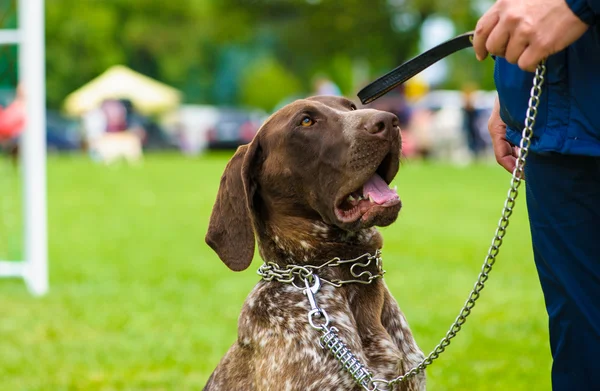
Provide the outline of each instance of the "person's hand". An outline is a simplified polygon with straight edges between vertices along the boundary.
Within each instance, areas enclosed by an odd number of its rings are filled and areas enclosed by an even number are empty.
[[[534,71],[537,65],[548,56],[564,49],[585,33],[589,26],[571,11],[565,0],[498,0],[479,20],[476,27],[473,42],[478,61],[485,59],[488,53],[505,58],[510,63],[517,64],[522,69],[528,71]]]
[[[502,120],[500,116],[500,106],[498,98],[496,98],[495,104],[488,122],[488,130],[491,137],[494,152],[497,162],[509,172],[512,173],[516,165],[517,155],[517,149],[508,142],[506,138],[506,125]]]

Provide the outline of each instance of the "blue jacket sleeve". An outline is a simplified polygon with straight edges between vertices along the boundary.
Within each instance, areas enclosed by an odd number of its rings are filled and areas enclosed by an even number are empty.
[[[566,0],[567,5],[568,5],[575,15],[577,15],[581,20],[590,25],[594,24],[599,16],[600,18],[600,0]]]

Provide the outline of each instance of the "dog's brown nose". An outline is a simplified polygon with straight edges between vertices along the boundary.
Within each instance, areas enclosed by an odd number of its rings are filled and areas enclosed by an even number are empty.
[[[387,112],[379,112],[369,118],[365,125],[365,128],[369,133],[374,134],[382,133],[384,131],[389,128],[390,129],[394,127],[399,125],[399,122],[397,116],[391,113]]]

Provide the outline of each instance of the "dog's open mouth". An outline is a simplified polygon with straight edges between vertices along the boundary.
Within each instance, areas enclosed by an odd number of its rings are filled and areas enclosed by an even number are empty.
[[[382,209],[400,204],[400,199],[397,192],[396,187],[390,188],[388,182],[382,178],[382,176],[391,180],[388,170],[389,164],[385,164],[389,160],[389,155],[372,175],[363,185],[341,199],[337,204],[335,208],[336,217],[343,223],[352,223],[361,218],[365,221],[371,213]]]

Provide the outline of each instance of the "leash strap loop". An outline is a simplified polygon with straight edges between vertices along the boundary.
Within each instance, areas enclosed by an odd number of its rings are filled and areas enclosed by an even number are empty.
[[[416,75],[433,64],[455,52],[472,46],[474,32],[472,31],[460,35],[449,40],[434,47],[404,63],[371,83],[358,92],[358,97],[364,105],[372,102]]]

